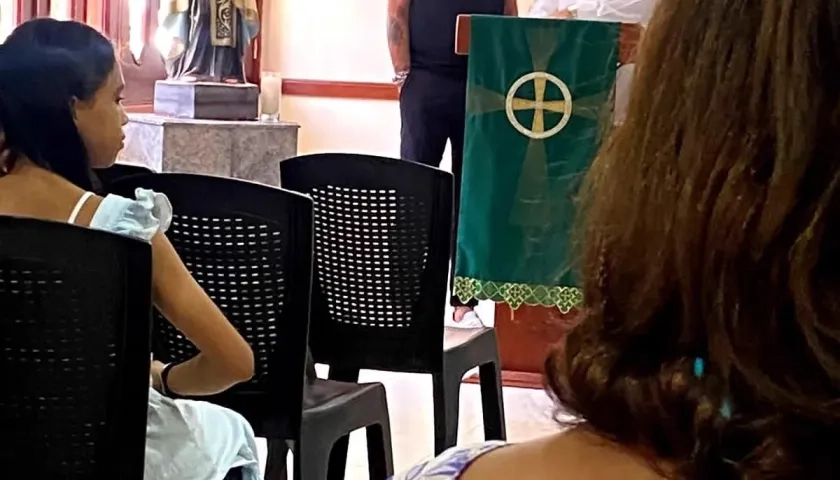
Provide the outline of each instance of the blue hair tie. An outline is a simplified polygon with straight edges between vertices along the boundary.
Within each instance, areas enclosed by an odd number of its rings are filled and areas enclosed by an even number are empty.
[[[696,378],[702,378],[704,375],[704,370],[705,366],[704,361],[702,358],[698,357],[694,359],[694,374]]]
[[[732,408],[731,403],[728,397],[725,397],[722,402],[719,412],[719,415],[723,418],[727,420],[731,419],[732,413]],[[694,360],[693,370],[696,378],[703,378],[705,371],[705,362],[701,357],[696,357]]]

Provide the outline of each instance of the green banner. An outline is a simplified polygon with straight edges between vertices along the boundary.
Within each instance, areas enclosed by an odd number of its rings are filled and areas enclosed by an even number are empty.
[[[516,308],[523,304],[557,307],[566,312],[580,304],[583,295],[576,286],[570,252],[575,197],[581,178],[597,151],[600,139],[610,124],[613,88],[619,59],[618,43],[621,25],[616,23],[484,16],[472,16],[466,129],[455,286],[455,292],[463,301],[474,298],[507,303]]]

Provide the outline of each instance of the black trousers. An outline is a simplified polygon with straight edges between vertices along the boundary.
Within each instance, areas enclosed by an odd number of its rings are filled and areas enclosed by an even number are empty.
[[[442,75],[419,69],[411,71],[401,91],[400,98],[401,124],[401,158],[435,167],[440,167],[447,141],[451,143],[452,161],[452,171],[454,178],[454,211],[452,231],[452,254],[450,276],[450,286],[454,289],[455,262],[459,208],[463,165],[463,151],[465,120],[466,79]],[[450,305],[475,307],[478,301],[472,300],[465,304],[452,293]]]

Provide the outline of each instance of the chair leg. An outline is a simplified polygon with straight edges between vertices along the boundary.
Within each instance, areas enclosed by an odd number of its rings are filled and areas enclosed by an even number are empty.
[[[311,350],[307,346],[306,354],[305,377],[308,383],[314,382],[317,378],[317,371],[315,367],[314,359],[311,353]]]
[[[345,367],[331,364],[328,377],[331,380],[350,383],[357,383],[359,378],[360,372],[360,368]]]
[[[242,467],[238,467],[229,471],[225,477],[224,476],[223,480],[243,480],[244,476],[242,469]]]
[[[506,440],[506,430],[504,404],[502,387],[501,372],[500,366],[498,360],[497,361],[480,366],[479,371],[482,406],[485,436],[485,440]]]
[[[454,447],[457,443],[459,416],[460,386],[462,378],[444,369],[443,373],[433,374],[434,415],[435,419],[435,455],[438,455],[449,448]]]
[[[329,463],[329,474],[330,480],[342,480],[345,476],[349,443],[349,434],[338,439],[333,446],[330,454]],[[357,383],[359,377],[360,369],[344,367],[336,365],[330,365],[328,378],[332,380],[351,383]]]
[[[332,444],[325,441],[316,434],[311,436],[307,435],[302,435],[301,440],[295,450],[295,480],[328,480],[328,460]],[[342,474],[339,478],[343,478],[343,470]]]
[[[279,439],[267,439],[268,452],[264,480],[288,480],[287,463],[289,448],[285,440]],[[297,461],[296,456],[294,461]]]
[[[345,436],[340,438],[333,446],[331,451],[329,452],[328,467],[328,471],[327,476],[328,480],[342,480],[346,477],[347,463],[347,451],[349,443],[349,437]],[[343,446],[343,450],[339,447]]]
[[[390,421],[386,418],[383,423],[369,426],[366,429],[366,433],[368,454],[369,476],[370,480],[385,480],[391,478],[394,474],[393,457],[390,426]]]

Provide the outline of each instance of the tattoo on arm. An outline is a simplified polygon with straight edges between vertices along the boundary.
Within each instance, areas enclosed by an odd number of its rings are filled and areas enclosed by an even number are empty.
[[[388,24],[387,29],[388,43],[392,62],[395,72],[400,72],[407,71],[410,65],[409,34],[408,20],[409,4],[410,0],[388,0]]]
[[[395,45],[400,43],[405,40],[405,29],[403,23],[399,19],[395,17],[390,17],[388,24],[388,37],[389,45]]]

